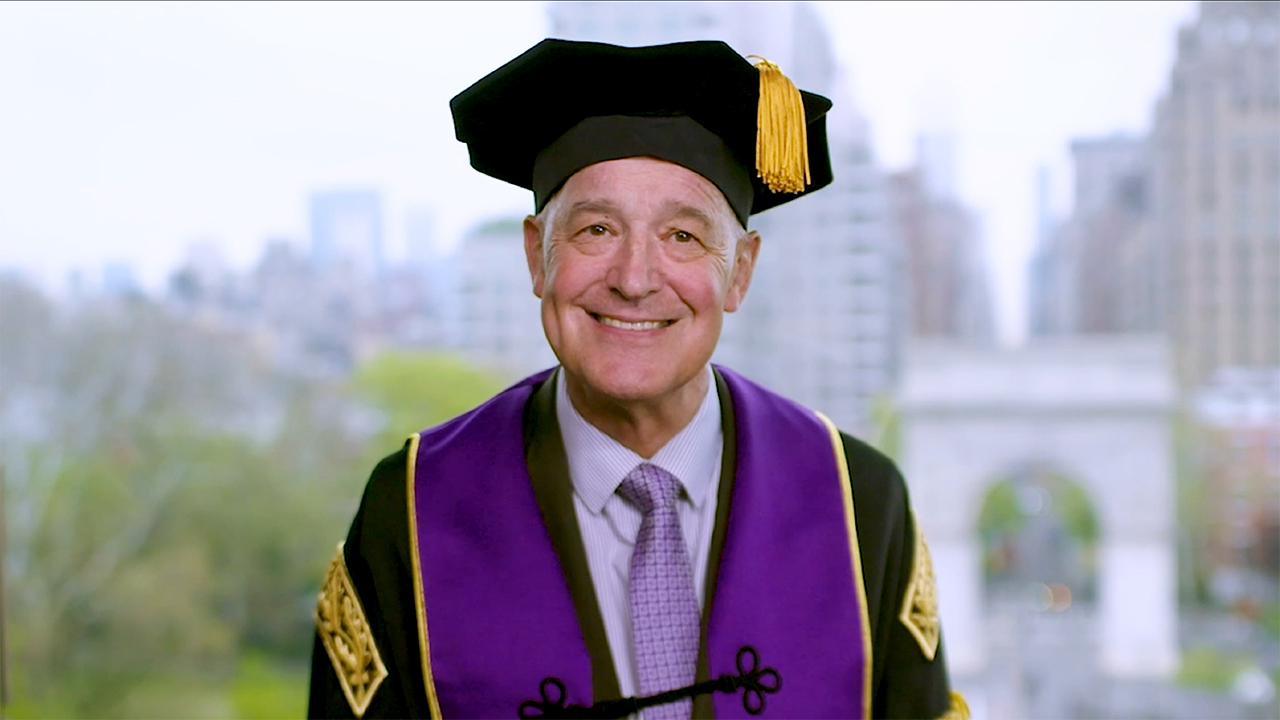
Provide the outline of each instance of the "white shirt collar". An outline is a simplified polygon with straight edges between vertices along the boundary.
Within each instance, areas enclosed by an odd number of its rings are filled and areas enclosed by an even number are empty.
[[[715,479],[723,446],[720,405],[714,375],[707,365],[708,389],[692,420],[650,459],[646,460],[592,425],[581,416],[569,398],[562,368],[556,371],[556,411],[574,489],[589,511],[599,515],[627,474],[641,463],[648,462],[663,468],[680,481],[688,498],[695,507],[701,507]]]

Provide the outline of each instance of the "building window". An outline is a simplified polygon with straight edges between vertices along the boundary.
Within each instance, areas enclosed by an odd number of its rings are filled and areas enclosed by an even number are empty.
[[[1259,94],[1259,101],[1261,106],[1265,109],[1270,110],[1274,110],[1280,106],[1280,77],[1264,72]]]
[[[1202,308],[1205,334],[1210,335],[1216,334],[1219,313],[1216,298],[1211,296],[1205,299],[1205,303]],[[1216,338],[1204,338],[1204,347],[1206,352],[1210,352],[1211,348],[1217,346]]]
[[[1212,129],[1215,111],[1216,91],[1216,86],[1214,81],[1210,79],[1200,84],[1200,88],[1198,94],[1199,114],[1207,136]]]
[[[1264,351],[1263,363],[1272,366],[1280,365],[1280,336],[1277,335],[1277,331],[1280,327],[1280,299],[1273,299],[1269,307],[1269,316],[1267,320],[1267,327],[1270,331],[1263,333],[1262,344]]]
[[[1272,133],[1268,139],[1265,150],[1265,173],[1268,180],[1271,185],[1280,185],[1280,135]]]
[[[1251,98],[1249,78],[1247,70],[1244,64],[1244,58],[1240,58],[1231,68],[1231,86],[1232,102],[1239,111],[1247,111],[1249,107]]]
[[[1213,334],[1216,332],[1214,323],[1208,323],[1199,339],[1199,367],[1195,368],[1194,374],[1203,377],[1208,375],[1210,371],[1218,365],[1218,355],[1217,351],[1220,346]]]
[[[1250,227],[1249,218],[1249,188],[1237,186],[1233,192],[1234,230],[1236,238],[1242,239],[1248,236]]]
[[[1247,143],[1243,146],[1238,142],[1233,154],[1233,163],[1232,167],[1234,183],[1238,186],[1243,186],[1248,184],[1250,175],[1249,153]]]
[[[1243,240],[1236,243],[1236,271],[1235,283],[1240,290],[1241,297],[1245,295],[1248,291],[1248,285],[1251,278],[1251,270],[1252,250],[1248,242]]]
[[[1216,207],[1217,194],[1216,179],[1216,165],[1211,154],[1206,153],[1203,157],[1199,169],[1199,194],[1201,208],[1206,211],[1213,211]]]
[[[1205,214],[1200,216],[1200,227],[1202,240],[1208,243],[1212,242],[1216,234],[1216,217],[1211,214]]]

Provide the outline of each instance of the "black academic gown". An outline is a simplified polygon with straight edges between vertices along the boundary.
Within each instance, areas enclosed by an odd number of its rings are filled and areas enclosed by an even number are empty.
[[[841,432],[849,468],[872,637],[872,716],[894,718],[938,718],[954,711],[943,650],[940,643],[932,660],[927,658],[921,644],[900,619],[904,595],[911,579],[916,538],[905,482],[892,461],[863,442]],[[388,674],[374,694],[363,717],[429,717],[418,643],[405,481],[407,450],[403,449],[383,459],[373,471],[342,551],[349,574]],[[548,380],[535,390],[526,406],[523,427],[528,468],[539,504],[560,559],[592,662],[594,697],[598,700],[619,698],[620,693],[573,508],[568,466],[555,413],[554,380]],[[706,597],[713,599],[719,556],[724,542],[736,456],[733,404],[723,380],[716,375],[722,413],[724,447],[716,521],[708,564]],[[309,707],[309,717],[354,717],[328,655],[317,634],[313,655]],[[709,695],[695,700],[694,717],[712,717]],[[699,660],[698,680],[708,678],[704,643]],[[537,699],[538,688],[529,688],[530,699]],[[704,640],[708,609],[703,609]]]

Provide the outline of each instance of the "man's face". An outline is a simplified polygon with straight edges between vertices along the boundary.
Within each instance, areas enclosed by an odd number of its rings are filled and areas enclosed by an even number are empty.
[[[745,296],[759,244],[758,236],[741,229],[721,192],[705,178],[679,165],[650,158],[629,158],[596,163],[571,176],[541,216],[525,221],[525,246],[536,295],[542,299],[543,324],[549,341],[571,381],[583,383],[585,389],[620,402],[658,401],[688,386],[706,366],[719,339],[724,312],[735,311]]]

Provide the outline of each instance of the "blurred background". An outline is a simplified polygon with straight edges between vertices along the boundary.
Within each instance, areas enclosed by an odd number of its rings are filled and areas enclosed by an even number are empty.
[[[713,37],[778,63],[799,85],[836,101],[828,122],[836,180],[831,188],[752,219],[765,239],[751,296],[726,326],[716,360],[827,414],[899,461],[933,553],[952,675],[979,718],[1276,718],[1280,528],[1280,3],[501,3],[497,4],[0,4],[0,706],[4,717],[300,717],[305,711],[314,600],[325,564],[346,531],[371,466],[410,433],[465,410],[519,377],[552,364],[520,248],[520,219],[533,209],[529,194],[472,172],[452,132],[447,99],[546,36],[641,45]]]

